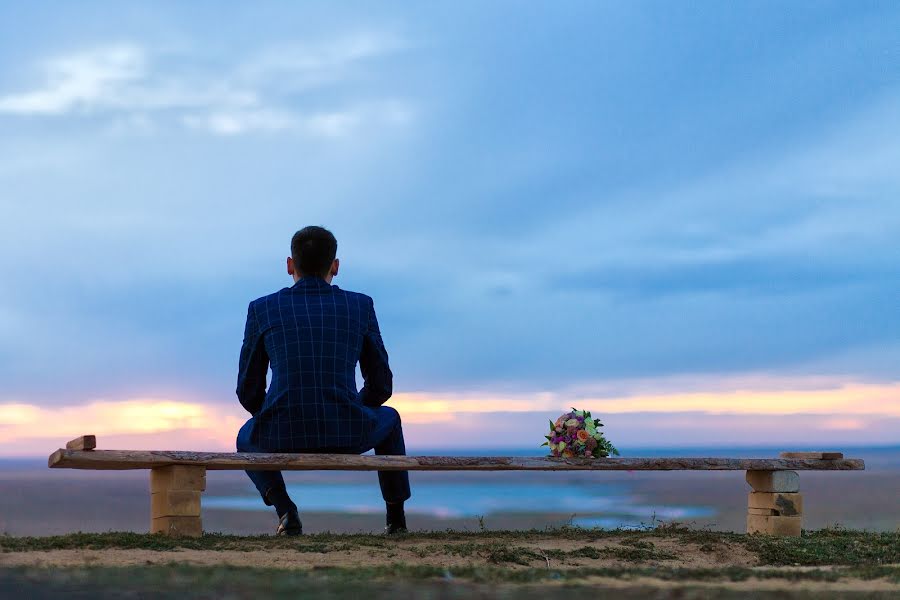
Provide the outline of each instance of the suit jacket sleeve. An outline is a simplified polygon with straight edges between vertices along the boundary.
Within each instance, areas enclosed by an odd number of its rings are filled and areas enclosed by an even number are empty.
[[[360,368],[364,381],[363,387],[359,394],[359,399],[363,405],[371,407],[380,406],[392,396],[392,373],[389,366],[388,357],[380,332],[374,308],[374,304],[370,297],[368,304],[368,320],[367,329],[364,335],[360,358]]]
[[[265,397],[266,387],[266,376],[269,364],[269,359],[260,330],[253,303],[249,307],[243,342],[240,354],[238,378],[236,391],[240,404],[254,416],[261,408]]]

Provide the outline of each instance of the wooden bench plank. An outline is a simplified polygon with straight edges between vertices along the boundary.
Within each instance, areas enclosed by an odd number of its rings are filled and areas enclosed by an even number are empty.
[[[103,450],[82,451],[59,449],[50,456],[48,463],[51,468],[64,468],[106,470],[148,469],[177,464],[203,466],[210,470],[340,470],[357,471],[398,470],[425,471],[492,471],[515,470],[557,471],[580,470],[658,470],[662,471],[683,470],[751,470],[755,471],[788,470],[862,470],[866,467],[861,459],[823,460],[814,459],[656,458],[571,459],[540,457],[457,457],[435,456],[375,456],[320,454],[216,453],[174,451],[149,451]]]
[[[835,460],[844,458],[843,453],[839,452],[782,452],[778,455],[782,458],[801,458],[814,459]]]
[[[96,435],[83,435],[66,443],[66,448],[72,450],[92,450],[96,448]]]

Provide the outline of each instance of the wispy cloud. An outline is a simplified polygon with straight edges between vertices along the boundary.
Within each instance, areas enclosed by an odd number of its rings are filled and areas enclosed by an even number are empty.
[[[85,111],[101,108],[117,107],[121,105],[123,91],[146,76],[146,64],[143,50],[137,46],[121,44],[105,47],[47,60],[40,65],[45,79],[44,85],[32,91],[0,97],[0,112],[24,115],[56,115],[80,110]]]
[[[297,129],[299,122],[299,118],[288,112],[269,109],[215,109],[205,113],[187,115],[183,117],[183,123],[190,128],[207,131],[214,134],[226,136],[236,135],[253,131],[260,131],[271,132]]]
[[[264,108],[224,108],[189,114],[183,117],[183,123],[189,128],[207,131],[220,136],[231,136],[255,131],[260,132],[293,132],[321,138],[340,138],[353,134],[357,129],[365,124],[395,126],[400,126],[410,121],[412,110],[404,104],[397,102],[385,102],[369,105],[354,105],[344,109],[306,113],[284,110]]]
[[[356,64],[404,48],[403,40],[395,36],[379,33],[364,33],[317,43],[291,43],[263,49],[248,58],[235,60],[219,69],[202,68],[196,56],[151,51],[139,44],[123,43],[101,46],[38,62],[41,82],[31,90],[0,95],[0,115],[27,117],[98,116],[107,118],[117,132],[132,130],[139,133],[152,132],[158,124],[182,126],[216,135],[231,136],[254,132],[270,133],[285,132],[330,138],[346,135],[365,122],[393,125],[406,121],[396,118],[396,107],[405,105],[395,99],[354,95],[350,108],[338,107],[305,106],[304,94],[351,78]],[[394,107],[393,111],[378,111],[360,107],[379,104]]]
[[[278,44],[260,51],[239,64],[234,73],[235,77],[243,81],[267,81],[273,78],[305,76],[300,82],[305,83],[320,83],[337,80],[347,75],[349,70],[358,63],[401,51],[409,47],[409,42],[389,32],[372,32],[360,32],[352,35],[338,36],[325,43],[295,42]]]
[[[852,115],[828,125],[806,139],[726,165],[675,185],[637,182],[632,188],[611,197],[601,188],[587,193],[596,200],[580,204],[579,209],[544,223],[542,235],[570,248],[579,261],[561,269],[555,264],[547,275],[548,283],[581,291],[594,290],[633,296],[659,297],[671,293],[805,293],[817,289],[896,280],[897,265],[887,257],[895,253],[900,217],[895,197],[900,189],[900,171],[893,167],[900,161],[900,90],[890,89]],[[540,268],[540,256],[528,256],[534,247],[524,244],[514,248],[518,260],[527,259]]]

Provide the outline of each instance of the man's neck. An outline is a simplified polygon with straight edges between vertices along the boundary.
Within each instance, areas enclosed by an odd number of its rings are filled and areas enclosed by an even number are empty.
[[[326,277],[319,277],[323,280],[330,285],[333,279],[333,275],[330,274]],[[295,273],[293,277],[295,284],[303,277],[313,277],[311,276],[299,275]]]

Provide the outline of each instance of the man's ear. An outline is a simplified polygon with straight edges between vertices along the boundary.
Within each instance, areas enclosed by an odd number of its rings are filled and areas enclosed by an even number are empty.
[[[339,271],[340,263],[339,259],[335,258],[332,264],[330,273],[332,277],[337,276]]]
[[[291,256],[287,257],[287,274],[291,276],[295,274],[294,262]]]

